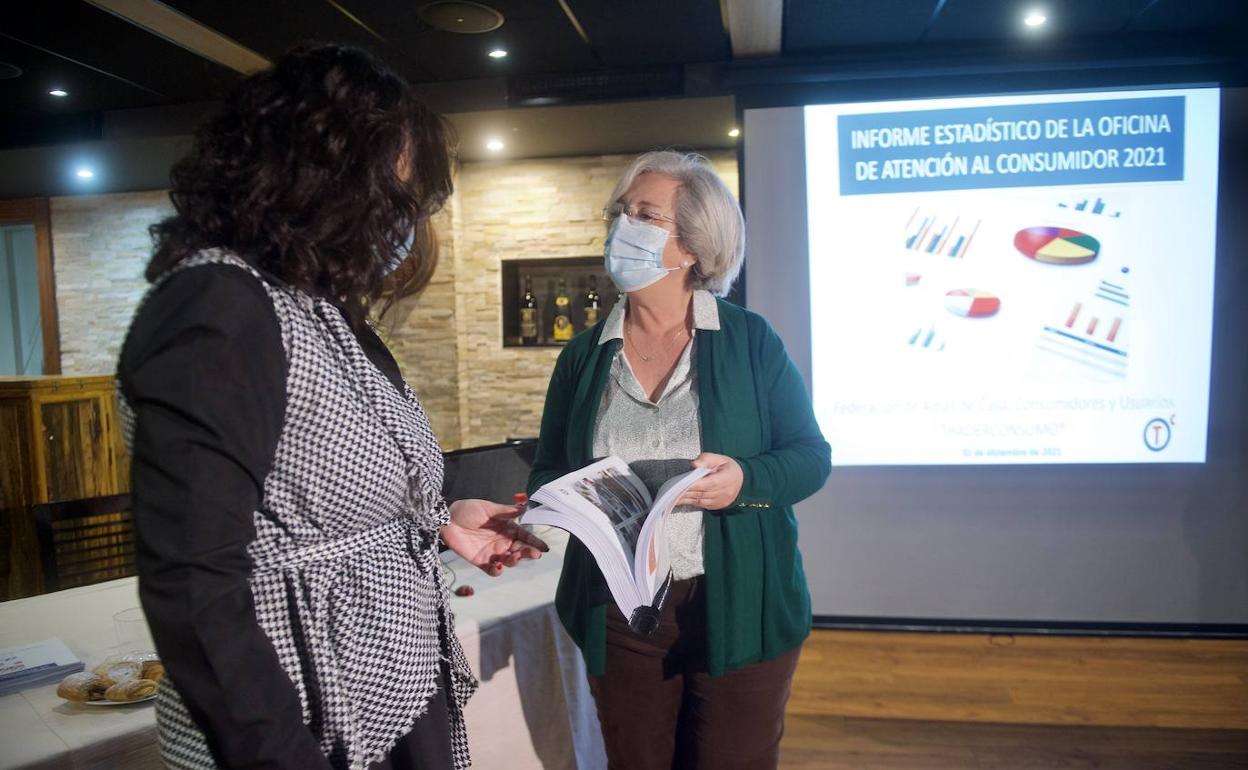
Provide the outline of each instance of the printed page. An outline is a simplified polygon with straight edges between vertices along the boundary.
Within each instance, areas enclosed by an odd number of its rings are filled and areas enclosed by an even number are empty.
[[[659,587],[666,578],[670,569],[664,525],[667,515],[671,512],[680,496],[697,481],[710,473],[709,469],[698,468],[671,478],[658,490],[651,512],[641,530],[634,559],[634,572],[639,592],[645,601],[650,601]]]
[[[530,510],[524,517],[523,522],[561,527],[577,537],[593,554],[617,604],[626,617],[647,598],[639,594],[633,571],[634,548],[652,501],[644,485],[621,459],[610,457],[568,474],[543,486],[531,496],[532,501],[545,507]]]
[[[581,511],[597,510],[608,517],[627,553],[631,556],[635,547],[646,516],[649,512],[652,501],[644,485],[621,459],[610,457],[566,475],[542,487],[533,497],[536,502],[549,504],[544,495],[548,492],[563,503]]]
[[[587,515],[584,511],[562,506],[558,499],[551,503],[530,509],[523,515],[521,523],[555,526],[565,530],[581,541],[594,557],[608,585],[614,600],[626,617],[631,616],[634,609],[646,600],[639,594],[633,577],[631,552],[626,552],[613,526],[606,516],[596,510]],[[537,493],[532,498],[539,503]]]

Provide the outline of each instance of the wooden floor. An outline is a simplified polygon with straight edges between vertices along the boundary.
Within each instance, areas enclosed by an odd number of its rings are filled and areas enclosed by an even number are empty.
[[[790,770],[810,768],[959,770],[1069,768],[1137,770],[1248,768],[1248,641],[1149,639],[816,631],[803,649],[788,708],[781,767]]]

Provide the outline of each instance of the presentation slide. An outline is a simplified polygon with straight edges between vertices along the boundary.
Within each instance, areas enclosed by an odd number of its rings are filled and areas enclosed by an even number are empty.
[[[1214,87],[817,105],[804,108],[810,273],[813,399],[820,424],[831,443],[834,466],[1206,462],[1212,336],[1220,93]]]

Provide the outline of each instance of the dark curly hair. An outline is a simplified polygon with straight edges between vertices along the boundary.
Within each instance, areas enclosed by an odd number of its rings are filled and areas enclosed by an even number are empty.
[[[363,321],[369,304],[382,294],[388,270],[413,232],[428,227],[428,218],[440,209],[452,192],[451,132],[443,119],[414,98],[406,82],[363,50],[337,45],[303,44],[282,55],[271,68],[243,79],[220,112],[199,127],[192,150],[171,170],[171,198],[176,214],[150,227],[155,252],[145,272],[149,282],[202,248],[227,248],[298,289],[341,300],[353,324]],[[412,260],[436,260],[436,252],[413,250]],[[413,272],[427,282],[434,266],[427,262]]]

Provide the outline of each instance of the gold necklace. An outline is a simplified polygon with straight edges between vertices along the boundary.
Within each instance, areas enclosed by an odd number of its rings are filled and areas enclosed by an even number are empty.
[[[626,320],[624,326],[625,336],[632,346],[635,352],[641,357],[642,361],[648,363],[658,356],[656,354],[646,355],[637,344],[633,334],[629,329],[629,325]],[[683,323],[679,328],[674,331],[671,336],[663,347],[660,354],[665,356],[669,351],[681,332],[688,332]]]

